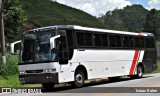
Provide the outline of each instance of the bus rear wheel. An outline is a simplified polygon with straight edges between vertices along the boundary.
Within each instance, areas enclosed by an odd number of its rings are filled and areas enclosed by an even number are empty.
[[[137,68],[137,74],[132,76],[130,77],[134,79],[142,78],[143,74],[143,67],[140,65],[138,65]]]
[[[74,87],[75,87],[79,88],[84,86],[85,78],[83,71],[79,70],[77,70],[75,74],[75,80],[70,84]]]
[[[42,83],[43,88],[48,89],[54,89],[52,88],[56,85],[53,83]]]

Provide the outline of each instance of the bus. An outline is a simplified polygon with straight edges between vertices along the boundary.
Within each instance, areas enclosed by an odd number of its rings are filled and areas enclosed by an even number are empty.
[[[115,80],[122,76],[129,76],[132,78],[141,78],[143,75],[143,73],[154,72],[157,68],[157,56],[155,38],[152,33],[140,33],[120,31],[85,27],[74,25],[59,25],[57,26],[53,26],[38,28],[23,32],[21,40],[15,42],[11,44],[11,54],[19,54],[20,60],[18,66],[19,76],[19,80],[21,84],[42,84],[43,87],[48,89],[53,88],[55,84],[64,83],[69,83],[75,87],[80,87],[84,86],[86,80],[90,79],[103,78],[107,78],[110,80]],[[15,47],[20,44],[22,48]]]

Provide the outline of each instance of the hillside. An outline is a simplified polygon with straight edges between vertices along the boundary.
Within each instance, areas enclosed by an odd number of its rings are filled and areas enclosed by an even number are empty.
[[[109,25],[109,29],[121,30],[132,31],[137,31],[135,32],[143,31],[146,19],[146,15],[147,15],[149,11],[146,9],[141,5],[134,5],[130,6],[127,6],[122,9],[116,9],[112,11],[108,11],[105,15],[99,18],[101,22],[103,22],[105,24]]]
[[[92,27],[103,28],[107,28],[105,24],[101,23],[96,17],[94,17],[91,15],[82,11],[65,5],[54,2],[50,0],[22,0],[23,7],[26,11],[26,13],[28,17],[28,21],[31,21],[41,26],[59,25],[66,25],[64,24],[73,25],[78,25]]]

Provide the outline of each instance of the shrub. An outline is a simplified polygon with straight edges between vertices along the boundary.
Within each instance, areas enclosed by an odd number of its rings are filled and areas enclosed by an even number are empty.
[[[3,66],[2,61],[0,58],[0,75],[5,76],[5,77],[9,75],[17,74],[18,72],[18,63],[19,59],[17,55],[11,55],[8,51],[6,54],[6,64],[4,65]],[[0,56],[1,57],[1,54]]]

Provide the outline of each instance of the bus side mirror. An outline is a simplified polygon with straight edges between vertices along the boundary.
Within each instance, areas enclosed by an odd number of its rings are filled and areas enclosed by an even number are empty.
[[[22,40],[11,43],[10,47],[11,49],[10,50],[11,54],[16,55],[20,54],[20,50],[21,44],[22,41],[20,41]]]
[[[61,35],[57,35],[57,36],[50,38],[50,49],[52,49],[56,47],[55,44],[55,39],[59,38],[60,36]]]

